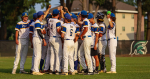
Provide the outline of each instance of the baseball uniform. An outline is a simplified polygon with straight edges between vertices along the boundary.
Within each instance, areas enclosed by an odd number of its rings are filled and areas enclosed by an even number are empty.
[[[68,72],[68,61],[69,59],[70,71],[73,72],[74,72],[74,62],[73,58],[74,50],[74,41],[76,28],[73,24],[69,23],[66,23],[62,25],[62,31],[61,32],[65,34],[64,38],[63,53],[63,58],[64,70],[62,71],[67,72]]]
[[[61,37],[59,33],[57,31],[58,27],[59,29],[61,25],[61,23],[58,19],[52,18],[50,18],[49,21],[50,35],[49,33],[50,37],[49,41],[50,45],[50,50],[55,52],[51,52],[50,57],[51,55],[50,59],[51,57],[50,62],[50,68],[53,72],[56,71],[61,72],[60,64],[62,59],[62,45],[61,38],[59,37]]]
[[[82,33],[84,29],[84,27],[88,27],[88,30],[83,37],[84,39],[79,49],[78,54],[79,59],[80,63],[83,68],[83,69],[87,69],[86,62],[85,64],[85,59],[86,59],[87,64],[88,66],[88,70],[89,72],[93,72],[92,64],[91,55],[91,45],[92,41],[91,32],[91,26],[89,21],[86,17],[83,21],[82,28]],[[85,57],[84,59],[84,55]]]
[[[21,56],[20,67],[20,71],[23,70],[24,70],[24,65],[26,60],[28,49],[29,35],[29,24],[30,20],[29,20],[26,22],[21,21],[17,23],[15,30],[19,32],[19,34],[18,38],[19,44],[17,45],[16,43],[16,51],[15,55],[16,53],[14,64],[13,70],[16,70],[17,69],[20,58]]]

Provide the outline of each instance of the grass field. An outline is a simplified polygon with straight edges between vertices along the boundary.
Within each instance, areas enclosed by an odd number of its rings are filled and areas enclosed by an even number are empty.
[[[117,57],[117,74],[109,74],[103,73],[96,75],[72,75],[66,76],[56,75],[52,75],[46,74],[42,76],[36,76],[29,74],[19,74],[19,69],[18,67],[17,74],[13,75],[11,73],[13,66],[14,58],[12,57],[0,57],[0,79],[150,79],[150,57]],[[30,70],[31,66],[31,57],[28,57],[26,62],[25,65],[25,70],[28,71]],[[110,70],[110,61],[108,57],[106,57],[106,62],[107,70]]]

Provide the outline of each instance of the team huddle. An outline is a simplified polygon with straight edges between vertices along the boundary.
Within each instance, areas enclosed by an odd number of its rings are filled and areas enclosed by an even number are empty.
[[[33,14],[33,20],[28,20],[28,13],[24,12],[23,14],[22,12],[22,21],[18,22],[15,29],[16,31],[15,37],[16,43],[16,53],[13,70],[12,69],[12,74],[16,74],[16,72],[18,65],[20,59],[20,73],[29,73],[25,71],[24,70],[24,66],[26,59],[27,56],[29,39],[30,39],[31,47],[33,49],[32,64],[31,68],[30,73],[34,75],[42,75],[48,73],[48,74],[65,75],[74,75],[77,73],[79,74],[90,75],[102,73],[116,73],[116,53],[117,41],[115,35],[115,14],[110,12],[109,10],[107,13],[107,18],[109,22],[109,25],[107,29],[106,26],[104,22],[104,14],[100,12],[99,11],[95,17],[94,17],[92,13],[87,13],[87,11],[83,10],[76,15],[74,13],[70,13],[66,7],[64,7],[64,11],[62,6],[57,9],[54,9],[51,14],[49,13],[51,6],[50,4],[49,7],[45,12],[40,11],[36,13]],[[105,57],[105,50],[107,46],[107,42],[108,40],[109,54],[109,55],[111,63],[111,70],[108,72],[106,72]],[[43,21],[45,17],[47,22],[44,26]],[[97,22],[95,22],[94,18],[96,18]],[[80,70],[80,69],[80,64],[82,68],[82,70]],[[70,68],[68,69],[68,63]],[[99,68],[99,64],[100,66],[100,71]],[[107,37],[106,39],[106,35],[107,33]]]

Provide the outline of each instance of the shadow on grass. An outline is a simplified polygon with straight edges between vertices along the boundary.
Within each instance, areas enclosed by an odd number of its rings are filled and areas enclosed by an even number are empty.
[[[6,73],[11,74],[12,73],[12,69],[8,68],[10,69],[4,69],[0,68],[0,72],[2,73]],[[30,69],[25,69],[25,71],[29,73],[30,71]],[[17,68],[16,73],[19,73],[20,71],[20,69],[18,69]]]

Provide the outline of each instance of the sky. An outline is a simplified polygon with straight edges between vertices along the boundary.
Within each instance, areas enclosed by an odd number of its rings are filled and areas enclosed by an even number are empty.
[[[58,2],[61,0],[51,0],[50,2],[52,7],[51,8],[55,7],[61,4]],[[35,8],[36,12],[41,11],[47,10],[45,9],[47,8],[41,9],[41,5],[43,4],[35,4]]]

